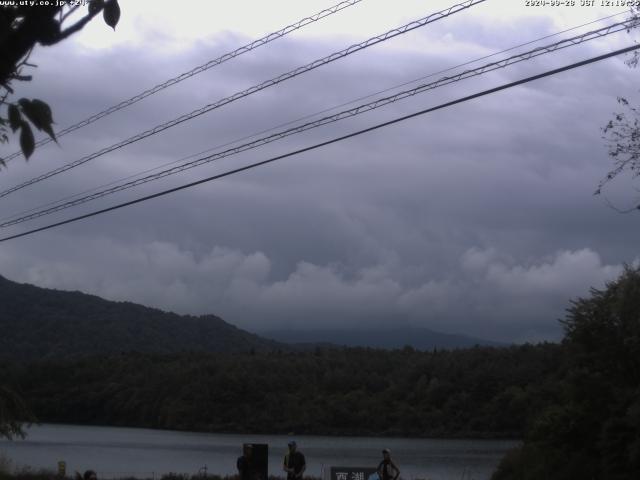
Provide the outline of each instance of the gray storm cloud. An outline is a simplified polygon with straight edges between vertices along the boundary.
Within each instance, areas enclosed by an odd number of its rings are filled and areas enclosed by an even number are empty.
[[[636,73],[619,59],[468,103],[254,171],[80,223],[1,245],[0,274],[11,279],[53,288],[80,290],[115,300],[127,300],[182,313],[214,313],[239,326],[255,331],[291,325],[301,328],[369,325],[390,320],[506,341],[558,339],[562,332],[558,322],[570,300],[616,277],[624,264],[636,261],[639,229],[636,217],[617,215],[591,194],[609,165],[600,130],[616,107],[615,96],[634,94]],[[1,200],[3,216],[169,161],[497,50],[552,31],[551,23],[536,17],[495,31],[486,25],[477,28],[472,16],[415,33],[407,48],[374,50],[317,71],[109,155],[65,175]],[[61,127],[246,41],[227,33],[204,39],[178,54],[121,45],[97,55],[70,43],[34,59],[40,70],[23,95],[47,98]],[[2,185],[11,185],[344,46],[334,41],[289,39],[273,45],[265,54],[249,56],[203,75],[85,129],[37,152],[28,164],[18,160],[0,175]],[[623,37],[610,43],[582,47],[447,88],[247,154],[90,205],[76,214],[136,197],[341,134],[612,48],[625,42]]]
[[[493,249],[470,248],[459,257],[448,274],[409,283],[405,280],[413,266],[383,263],[363,266],[354,271],[336,263],[320,265],[302,261],[283,280],[272,280],[273,261],[263,252],[246,253],[231,248],[215,247],[202,255],[167,242],[127,243],[104,239],[82,242],[84,252],[75,248],[59,248],[56,261],[40,257],[28,267],[19,252],[3,252],[1,259],[7,276],[16,280],[54,288],[81,289],[110,299],[131,301],[189,314],[215,313],[253,332],[289,326],[303,329],[322,327],[366,327],[368,320],[408,319],[411,324],[453,332],[486,335],[489,328],[492,338],[510,341],[520,332],[516,340],[539,340],[535,329],[558,335],[560,330],[556,320],[562,317],[569,299],[587,295],[590,287],[601,287],[621,273],[622,265],[606,265],[597,253],[589,249],[557,252],[551,256],[521,264]]]

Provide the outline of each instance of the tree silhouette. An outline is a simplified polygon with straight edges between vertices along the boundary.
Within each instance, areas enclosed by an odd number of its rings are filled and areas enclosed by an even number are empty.
[[[603,137],[608,145],[608,153],[613,162],[613,167],[599,183],[594,195],[600,195],[604,187],[612,180],[625,172],[629,172],[634,178],[640,176],[640,113],[637,108],[633,107],[625,97],[618,97],[617,101],[623,110],[614,114],[612,118],[603,129]],[[634,5],[631,9],[631,19],[634,22],[627,32],[634,30],[640,22],[640,7]],[[638,66],[640,59],[638,51],[634,51],[633,56],[626,62],[629,67],[634,68]],[[640,209],[640,203],[629,208],[625,209],[614,208],[619,211],[627,213],[636,209]]]
[[[29,422],[34,421],[34,416],[20,395],[8,387],[0,385],[0,438],[4,437],[10,439],[25,436],[22,428],[23,422]]]
[[[567,350],[568,368],[554,386],[556,401],[548,405],[535,419],[526,433],[524,445],[505,458],[494,475],[493,480],[530,480],[542,478],[553,480],[589,478],[606,480],[640,478],[640,267],[627,267],[621,276],[602,290],[592,289],[591,296],[573,302],[563,323],[566,333],[563,345]]]
[[[9,100],[15,93],[14,82],[29,81],[33,78],[24,71],[35,66],[28,62],[30,54],[37,45],[52,46],[78,32],[98,14],[102,12],[105,23],[115,29],[120,17],[120,8],[117,0],[89,0],[85,14],[69,25],[69,21],[77,16],[80,11],[80,5],[71,6],[68,1],[66,5],[56,6],[54,1],[49,5],[28,6],[19,4],[0,6],[0,143],[9,142],[9,130],[19,136],[20,147],[26,159],[31,156],[35,148],[35,143],[32,126],[46,133],[55,141],[55,135],[52,128],[53,116],[50,108],[44,100],[21,98],[15,101]],[[4,160],[0,158],[0,165],[5,165]]]

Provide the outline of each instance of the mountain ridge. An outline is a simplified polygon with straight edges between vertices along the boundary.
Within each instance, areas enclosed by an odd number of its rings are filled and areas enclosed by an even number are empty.
[[[197,316],[179,314],[126,301],[112,301],[87,293],[38,287],[30,284],[15,282],[0,276],[0,358],[19,360],[70,358],[94,355],[109,355],[132,352],[169,354],[183,352],[240,352],[311,349],[318,348],[364,347],[386,349],[396,349],[408,346],[421,350],[467,348],[477,345],[490,346],[505,346],[499,343],[461,335],[447,334],[423,328],[403,326],[362,330],[319,329],[274,329],[254,334],[237,327],[212,314]]]
[[[240,329],[213,315],[194,316],[178,314],[129,302],[109,301],[98,296],[76,291],[57,290],[17,283],[0,276],[0,329],[3,333],[0,337],[0,357],[24,360],[73,357],[101,354],[107,355],[135,351],[145,353],[175,353],[183,351],[220,352],[245,352],[281,349],[287,346]]]

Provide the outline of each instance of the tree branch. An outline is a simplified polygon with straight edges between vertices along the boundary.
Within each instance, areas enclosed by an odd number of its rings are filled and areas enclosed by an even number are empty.
[[[60,23],[61,26],[65,19],[67,18],[79,8],[79,5],[76,5],[72,7],[71,6],[70,10],[63,14],[61,10],[61,15],[59,23]]]
[[[99,13],[103,10],[103,6],[94,11],[87,14],[87,15],[70,27],[61,32],[57,37],[57,41],[60,41],[75,33],[79,31],[92,19]]]

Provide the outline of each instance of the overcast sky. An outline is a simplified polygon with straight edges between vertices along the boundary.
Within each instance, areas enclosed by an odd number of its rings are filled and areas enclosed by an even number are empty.
[[[115,300],[127,300],[180,313],[213,313],[238,326],[257,332],[281,327],[308,328],[405,324],[505,341],[558,340],[563,333],[558,323],[570,301],[617,277],[624,265],[639,261],[639,216],[618,214],[592,192],[611,166],[601,129],[618,109],[616,96],[638,99],[638,71],[628,68],[621,56],[448,108],[260,168],[127,208],[0,245],[0,274],[12,280],[53,288],[79,290]],[[489,0],[467,10],[238,101],[0,200],[0,216],[4,217],[147,170],[350,101],[436,73],[432,80],[624,19],[624,14],[444,73],[436,72],[622,11],[618,8],[576,7],[527,7],[524,0]],[[115,33],[98,18],[69,41],[33,52],[34,82],[17,85],[18,95],[46,99],[60,129],[255,39],[330,6],[338,0],[247,2],[120,0],[123,15]],[[452,5],[455,1],[364,0],[360,4],[165,90],[36,151],[29,163],[17,158],[0,175],[2,190],[142,131],[370,37]],[[73,209],[1,231],[5,236],[144,195],[312,144],[508,82],[633,44],[635,34],[623,32],[416,96],[405,101]],[[631,179],[620,179],[604,192],[620,208],[632,205],[638,194]],[[15,137],[0,155],[15,151]]]

